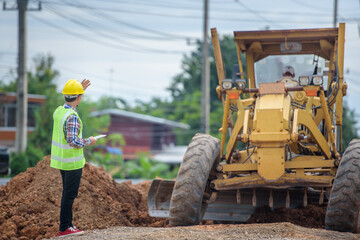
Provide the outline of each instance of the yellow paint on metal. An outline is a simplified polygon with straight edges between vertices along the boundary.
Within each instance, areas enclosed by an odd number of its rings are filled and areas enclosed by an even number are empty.
[[[324,118],[324,113],[322,108],[318,108],[320,109],[317,109],[316,114],[314,118],[314,121],[316,125],[319,125],[320,123]]]
[[[283,147],[281,148],[258,148],[257,151],[257,156],[258,174],[267,181],[274,181],[278,179],[284,174],[285,168],[284,161],[285,163],[285,151]]]
[[[328,82],[327,89],[331,88],[330,87],[332,77],[333,79],[334,73],[335,72],[333,72],[335,68],[334,63],[335,53],[334,55],[335,50],[337,47],[336,43],[335,45],[334,43],[334,48],[331,52],[329,61],[329,65]]]
[[[244,111],[242,102],[239,98],[237,101],[238,112],[237,115],[237,119],[234,127],[228,142],[226,152],[226,160],[229,160],[230,156],[231,153],[235,146],[237,142],[237,137],[243,127],[244,121]]]
[[[338,34],[338,39],[337,60],[338,68],[339,80],[339,84],[340,88],[338,92],[338,94],[336,98],[336,124],[340,126],[342,125],[343,105],[343,89],[342,91],[343,85],[343,79],[344,57],[344,53],[345,33],[345,23],[339,23]]]
[[[221,82],[225,79],[225,74],[223,60],[220,45],[218,36],[216,28],[212,28],[211,30],[212,40],[214,50],[214,54],[216,66],[218,77],[218,82],[222,90],[222,86]]]
[[[254,43],[253,41],[248,49],[249,52],[259,53],[262,52],[262,47],[260,42],[259,41],[255,41]]]
[[[331,182],[336,172],[331,150],[336,154],[333,130],[333,120],[328,108],[324,92],[320,89],[320,97],[315,96],[305,96],[306,89],[319,90],[320,86],[305,86],[303,91],[294,91],[294,98],[297,103],[306,104],[304,110],[297,106],[291,107],[291,98],[282,94],[257,95],[250,93],[248,98],[243,100],[239,99],[230,100],[227,93],[224,103],[224,113],[222,126],[221,153],[226,155],[227,164],[223,164],[224,179],[217,179],[213,181],[216,190],[265,186],[314,186],[331,187]],[[280,55],[289,54],[280,51],[279,45],[287,41],[302,42],[302,51],[290,54],[315,54],[330,61],[328,78],[330,83],[334,73],[336,58],[339,65],[339,75],[340,79],[339,90],[334,92],[330,99],[338,92],[336,99],[331,105],[336,104],[336,125],[342,124],[342,100],[344,91],[343,80],[344,37],[345,24],[340,24],[339,28],[321,29],[234,32],[240,73],[241,78],[245,77],[240,53],[246,53],[247,74],[248,88],[256,88],[256,82],[254,68],[255,62],[269,55]],[[214,52],[218,73],[219,82],[225,78],[222,59],[218,37],[216,31],[212,29]],[[318,154],[320,150],[324,156],[296,156],[290,161],[285,161],[285,147],[288,143],[294,153],[299,154],[298,143],[311,152]],[[243,140],[256,147],[251,157],[251,161],[243,163],[248,157],[247,151],[236,152],[232,158],[232,152],[236,151],[236,145],[239,139]],[[225,150],[230,108],[230,104],[238,107],[237,117]],[[327,131],[324,135],[319,131],[319,126],[324,119]],[[249,174],[248,176],[236,177],[228,177],[233,173]],[[303,134],[309,138],[304,139],[298,137]],[[242,94],[241,90],[232,89],[227,91],[238,91]],[[322,106],[314,111],[313,106]],[[286,173],[284,169],[289,169],[292,173]],[[313,175],[320,172],[326,175]],[[246,108],[255,102],[255,106]]]
[[[276,181],[266,181],[258,174],[253,174],[247,176],[213,180],[211,183],[213,183],[216,190],[223,190],[238,189],[256,187],[268,187],[275,186],[279,187],[284,186],[302,186],[325,187],[331,187],[332,185],[333,176],[322,176],[306,175],[300,176],[293,174],[285,174],[280,178]]]
[[[240,78],[243,79],[244,79],[244,72],[241,58],[241,54],[240,47],[238,42],[236,42],[237,54],[238,61],[240,74]]]
[[[325,155],[326,159],[331,159],[331,155],[330,148],[326,140],[322,134],[319,130],[317,125],[315,124],[313,119],[305,110],[297,109],[295,111],[294,109],[294,114],[293,121],[291,138],[295,135],[297,135],[298,127],[301,124],[307,127],[307,128],[311,133],[314,138],[314,139],[319,146],[324,155]],[[293,142],[298,140],[292,138]]]
[[[290,108],[291,98],[287,96],[281,94],[271,95],[265,95],[260,97],[256,103],[255,107],[254,120],[254,127],[255,131],[260,132],[281,132],[289,129]]]
[[[294,94],[294,98],[296,102],[303,104],[305,100],[306,96],[305,92],[303,91],[295,91]]]
[[[298,159],[295,158],[291,161],[286,162],[285,164],[285,168],[288,169],[303,168],[301,169],[308,168],[316,168],[331,167],[335,167],[334,162],[334,160],[306,160],[302,157],[297,157]]]
[[[222,171],[225,173],[228,172],[237,172],[252,171],[256,171],[258,168],[256,163],[243,163],[245,164],[238,163],[234,163],[232,164],[226,164],[222,165],[223,169]]]
[[[307,102],[305,110],[308,114],[312,115],[313,111],[312,112],[313,102],[313,98],[315,97],[309,97]]]
[[[274,142],[283,143],[288,143],[290,140],[290,136],[289,132],[285,131],[283,132],[262,132],[258,133],[256,132],[251,134],[249,138],[251,142],[252,142],[256,145],[257,144]]]
[[[220,154],[223,155],[224,153],[225,140],[228,126],[228,122],[229,110],[230,106],[229,99],[228,95],[226,95],[226,99],[224,105],[224,109],[222,125],[222,134],[221,141]]]
[[[335,156],[339,157],[339,154],[336,149],[335,141],[335,137],[333,131],[332,121],[330,118],[328,107],[325,97],[324,91],[322,90],[320,90],[320,99],[323,110],[325,123],[326,125],[328,135],[330,142],[332,146],[332,149],[335,154]]]
[[[247,72],[248,84],[248,88],[254,88],[256,86],[255,81],[254,63],[253,54],[251,53],[247,53],[246,56]],[[252,96],[255,94],[251,93],[249,95],[250,97],[254,97]]]
[[[308,169],[312,169],[314,171],[323,171],[320,169],[315,169],[318,168],[331,168],[335,167],[333,158],[332,160],[323,160],[323,156],[296,156],[298,157],[294,157],[291,161],[288,161],[284,163],[285,169],[306,169],[303,171],[308,171]],[[226,164],[222,165],[224,173],[229,172],[238,172],[257,171],[259,166],[255,163],[246,163],[242,164],[238,163],[234,163],[232,164]],[[329,171],[329,169],[324,169],[325,171]]]

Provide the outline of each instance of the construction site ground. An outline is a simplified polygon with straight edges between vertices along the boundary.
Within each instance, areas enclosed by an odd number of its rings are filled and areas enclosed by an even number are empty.
[[[149,216],[147,212],[147,192],[151,182],[149,181],[134,185],[130,182],[120,183],[115,182],[103,169],[86,164],[84,169],[78,196],[74,204],[74,225],[81,229],[85,230],[86,234],[82,236],[70,237],[65,239],[360,239],[360,234],[344,233],[324,230],[325,206],[311,205],[305,208],[293,209],[280,208],[273,211],[267,207],[260,208],[246,224],[215,224],[208,220],[197,226],[183,227],[173,227],[164,219],[156,219]],[[0,186],[0,239],[55,239],[58,231],[60,202],[62,187],[60,174],[58,170],[49,167],[50,160],[48,155],[34,167],[16,176],[4,186]]]

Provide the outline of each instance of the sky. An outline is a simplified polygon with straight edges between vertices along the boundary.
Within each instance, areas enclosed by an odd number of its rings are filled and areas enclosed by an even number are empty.
[[[86,94],[89,98],[95,101],[102,96],[122,97],[132,105],[137,100],[150,101],[152,97],[170,98],[170,94],[166,89],[170,84],[173,77],[181,72],[181,63],[185,55],[189,55],[196,48],[195,41],[203,39],[203,0],[53,0],[42,0],[42,11],[27,11],[27,70],[34,70],[32,59],[39,54],[50,54],[55,57],[54,68],[60,72],[60,76],[56,79],[59,93],[67,80],[75,78],[81,80],[85,78],[93,81]],[[220,35],[227,34],[233,35],[233,31],[252,30],[259,30],[267,27],[273,30],[278,29],[321,28],[333,27],[333,0],[250,0],[209,0],[209,29],[215,27]],[[360,0],[338,0],[338,22],[346,22],[345,65],[345,80],[349,85],[347,100],[351,108],[360,113],[360,79],[356,76],[360,75]],[[16,69],[17,55],[17,11],[8,11],[0,10],[0,81],[7,83],[17,76],[9,72]],[[5,0],[7,8],[16,7],[16,0]],[[28,8],[37,8],[38,1],[29,0]]]

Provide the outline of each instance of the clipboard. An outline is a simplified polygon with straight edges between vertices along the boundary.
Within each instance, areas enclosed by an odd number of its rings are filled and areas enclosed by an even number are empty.
[[[106,135],[100,135],[93,137],[98,140],[98,139],[108,136]]]

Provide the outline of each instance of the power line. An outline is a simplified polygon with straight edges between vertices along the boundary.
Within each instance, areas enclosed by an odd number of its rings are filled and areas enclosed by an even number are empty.
[[[124,46],[103,41],[99,39],[90,37],[91,36],[86,36],[86,38],[82,35],[76,32],[72,31],[60,26],[50,22],[37,17],[34,15],[29,14],[30,17],[44,24],[61,31],[74,37],[81,38],[79,39],[84,40],[103,46],[101,47],[106,47],[122,51],[127,51],[140,53],[147,54],[150,52],[148,51],[142,51],[141,49],[137,49],[131,48]],[[157,53],[164,54],[165,52],[150,51],[152,52],[150,53]],[[174,52],[169,52],[165,54],[175,54]],[[178,52],[177,54],[181,53],[179,52]],[[181,52],[183,54],[185,52]]]
[[[143,12],[132,11],[120,9],[108,8],[110,9],[104,8],[96,8],[86,5],[80,5],[72,3],[62,3],[50,2],[46,2],[47,4],[52,5],[62,5],[69,6],[83,10],[96,10],[111,11],[127,13],[133,14],[148,15],[154,15],[154,14]],[[167,35],[161,36],[157,36],[143,35],[127,33],[120,33],[128,36],[136,38],[160,40],[164,40],[168,41],[173,40],[195,39],[196,38],[185,36],[175,36],[171,35],[170,37],[168,33],[164,33]],[[159,14],[159,16],[173,17],[177,17],[169,14]],[[110,19],[109,16],[100,16],[104,19],[109,20],[109,19],[114,22],[114,19]],[[153,34],[155,31],[153,30],[147,29]],[[182,18],[184,17],[180,16],[178,16]],[[160,33],[164,34],[163,32]],[[99,17],[99,13],[98,16]]]
[[[203,18],[198,15],[180,15],[172,14],[156,13],[152,13],[140,11],[135,11],[119,9],[109,8],[95,8],[98,10],[105,11],[120,12],[132,14],[143,15],[155,16],[175,18],[179,18],[184,20],[189,19],[197,19],[201,20]],[[212,16],[210,20],[224,21],[228,21],[232,22],[236,21],[247,22],[268,22],[268,20],[258,19],[244,18],[230,18],[216,17]],[[142,38],[161,40],[182,40],[184,39],[166,38],[162,37],[144,36],[134,34],[126,33],[121,33],[131,37],[138,38]],[[88,6],[86,7],[82,6],[71,3],[70,4],[60,3],[48,2],[48,4],[55,4],[66,5],[81,9],[96,9]],[[328,21],[316,21],[316,23],[313,21],[289,21],[292,23],[296,23],[300,24],[304,23],[313,24],[328,24]],[[309,16],[305,13],[286,12],[286,14],[294,15]],[[279,15],[279,12],[269,12],[267,13]],[[315,16],[318,17],[330,17],[328,16]],[[191,37],[187,37],[188,39],[192,39]],[[257,11],[260,12],[262,11]]]
[[[118,12],[134,14],[155,16],[175,18],[187,19],[191,18],[192,19],[203,19],[198,14],[194,15],[178,15],[177,13],[171,14],[162,13],[156,12],[137,11],[125,9],[121,9],[110,7],[112,8],[102,7],[96,7],[96,8],[86,5],[80,5],[72,3],[45,2],[48,4],[65,5],[71,6],[77,8],[84,8],[95,9],[103,11]],[[305,13],[286,11],[255,11],[259,14],[267,14],[274,15],[285,14],[293,16],[294,15],[303,16],[307,16],[310,14]],[[232,21],[240,19],[238,18],[224,18],[212,17],[213,20],[221,20]],[[223,9],[215,8],[215,10],[219,12],[220,9],[223,12],[231,12],[238,13],[238,11],[233,9]],[[323,14],[314,16],[312,17],[321,17],[326,18],[330,15],[324,12]],[[250,22],[256,19],[244,18],[239,20],[245,21]],[[264,19],[261,21],[269,21],[268,19]],[[248,14],[248,12],[245,12],[241,15]]]
[[[83,27],[95,33],[112,41],[120,42],[127,45],[126,48],[132,50],[139,50],[143,51],[160,53],[165,54],[182,54],[185,52],[181,51],[172,51],[156,49],[152,49],[141,46],[134,44],[128,42],[118,38],[116,39],[114,38],[118,36],[113,36],[111,35],[97,30],[85,23],[78,20],[70,17],[64,14],[60,11],[53,7],[50,7],[49,10],[59,16],[74,23]]]
[[[281,27],[272,21],[264,17],[256,11],[250,8],[243,3],[242,4],[241,0],[235,0],[236,4],[237,3],[246,9],[251,12],[255,15],[267,22],[271,24],[276,27]]]
[[[106,14],[99,11],[95,8],[91,7],[87,5],[82,4],[78,5],[80,4],[77,5],[80,6],[84,9],[86,9],[91,11],[112,21],[116,23],[124,25],[131,28],[158,35],[164,37],[175,39],[181,39],[185,40],[194,39],[191,37],[178,35],[176,34],[168,33],[152,29],[147,28],[131,23],[124,21],[114,17],[111,15]],[[68,3],[67,1],[67,4],[72,5],[72,3]]]
[[[316,8],[314,5],[308,4],[304,1],[296,0],[290,0],[293,2],[299,5],[300,6],[305,7],[309,9],[314,10],[317,12],[331,12],[334,10],[329,8],[324,8],[324,4],[321,5],[321,8]],[[342,9],[343,13],[345,11],[353,11],[354,9],[355,8],[350,8],[348,9]]]
[[[79,34],[76,32],[72,31],[60,26],[44,20],[34,15],[29,14],[30,17],[42,23],[58,30],[60,30],[72,36],[80,38],[80,39],[88,41],[93,43],[98,44],[104,47],[107,47],[119,50],[129,51],[142,52],[140,51],[136,51],[136,50],[113,44],[99,40],[95,38],[92,38],[88,36],[85,38],[80,34]]]

